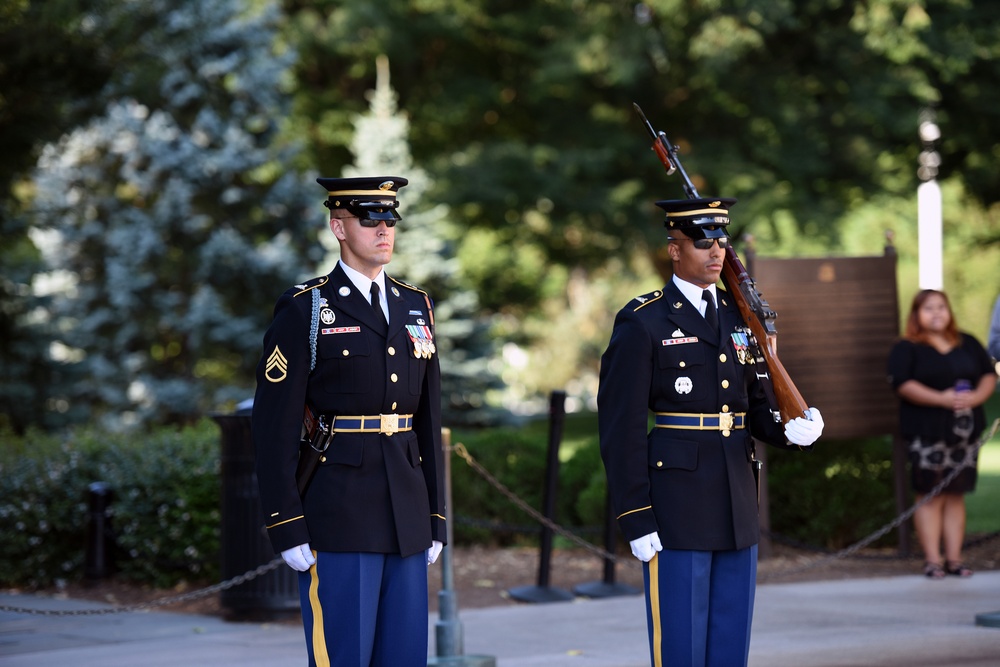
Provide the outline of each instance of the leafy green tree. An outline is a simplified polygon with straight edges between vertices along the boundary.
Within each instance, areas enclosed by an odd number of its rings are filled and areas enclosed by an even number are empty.
[[[293,54],[276,48],[277,13],[272,5],[250,13],[239,0],[158,0],[141,4],[148,26],[134,46],[137,68],[118,72],[110,83],[105,114],[45,148],[35,175],[34,238],[46,257],[53,300],[51,315],[68,355],[82,365],[87,379],[69,388],[69,402],[101,411],[111,422],[184,422],[249,394],[269,310],[282,289],[309,274],[320,253],[314,236],[318,214],[305,209],[316,200],[303,190],[306,178],[283,169],[296,147],[279,143],[279,124],[289,100],[282,81]]]
[[[517,323],[541,321],[540,327],[507,326],[500,332],[521,345],[534,346],[552,312],[571,308],[569,275],[581,270],[589,281],[608,275],[610,257],[622,258],[618,279],[642,280],[651,263],[636,260],[635,252],[654,257],[662,236],[661,217],[652,201],[684,197],[679,178],[666,179],[632,110],[633,101],[678,145],[687,169],[701,194],[735,196],[734,233],[749,231],[772,244],[758,251],[790,253],[806,238],[823,252],[841,253],[850,242],[840,234],[852,215],[867,215],[866,204],[878,199],[886,210],[907,210],[915,195],[918,115],[925,106],[936,107],[944,132],[942,177],[966,181],[965,192],[984,208],[997,202],[992,155],[1000,144],[995,88],[1000,4],[897,0],[778,2],[758,0],[607,2],[548,1],[536,3],[388,0],[375,6],[363,0],[287,2],[289,39],[302,53],[296,66],[298,122],[311,139],[309,151],[333,163],[345,149],[350,115],[362,105],[377,53],[386,52],[393,63],[401,107],[410,114],[413,158],[435,176],[431,197],[449,204],[452,217],[467,231],[457,248],[464,274],[487,310]],[[995,222],[981,233],[985,240],[999,236]],[[874,252],[880,252],[881,232],[873,237]]]
[[[39,280],[59,302],[42,308],[31,302],[35,252],[10,197],[0,216],[1,247],[0,322],[0,361],[7,372],[0,400],[13,405],[32,395],[35,415],[57,405],[80,406],[78,386],[45,374],[76,369],[93,374],[89,396],[127,380],[137,397],[170,377],[214,387],[245,382],[260,335],[238,333],[263,328],[274,293],[239,305],[230,293],[258,294],[314,273],[322,209],[304,225],[311,179],[293,173],[351,163],[358,117],[367,111],[381,53],[394,64],[393,88],[408,122],[406,147],[426,174],[420,205],[441,212],[459,233],[442,236],[449,279],[476,295],[467,305],[488,320],[503,357],[468,344],[468,361],[497,367],[521,398],[575,381],[590,385],[614,310],[629,296],[656,286],[662,216],[651,202],[684,196],[677,176],[666,179],[631,108],[637,101],[658,128],[668,131],[701,194],[735,196],[734,233],[753,231],[761,254],[880,253],[885,226],[897,230],[902,281],[915,260],[903,239],[914,236],[918,115],[926,106],[935,109],[942,130],[940,175],[947,195],[946,244],[946,287],[963,290],[963,322],[978,332],[974,316],[994,299],[995,286],[975,280],[1000,236],[995,160],[1000,144],[996,85],[1000,4],[943,0],[715,0],[694,3],[671,0],[519,3],[501,0],[283,0],[285,15],[267,14],[267,2],[90,0],[0,3],[0,97],[1,196],[15,183],[22,202],[38,190],[43,229],[72,229],[63,248],[51,234],[31,237],[74,258],[61,266],[77,279],[76,294],[52,289],[54,275]],[[79,123],[64,147],[95,146],[72,154],[53,145],[42,166],[64,178],[24,185],[16,178],[42,145]],[[177,219],[154,234],[160,250],[150,250],[124,233],[126,217],[165,220],[169,209]],[[254,34],[229,29],[236,14],[260,21],[262,7],[271,22]],[[134,304],[160,289],[164,325]],[[204,315],[182,318],[188,293],[215,307],[191,309]],[[96,348],[116,350],[119,363],[97,363]],[[44,327],[61,326],[60,345],[49,346]],[[70,386],[67,396],[50,397],[44,385]],[[118,278],[138,270],[146,266],[121,294]],[[239,54],[268,53],[251,68]],[[103,119],[83,126],[98,100]],[[289,82],[294,85],[294,107],[282,107]],[[300,140],[305,150],[284,150],[288,136]],[[204,278],[211,247],[218,272]],[[156,331],[148,345],[130,330]],[[230,124],[237,141],[219,138]],[[102,178],[87,171],[104,163]]]

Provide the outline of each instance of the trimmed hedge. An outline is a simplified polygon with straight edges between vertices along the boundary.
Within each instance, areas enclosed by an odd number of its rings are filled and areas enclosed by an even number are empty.
[[[88,522],[87,487],[96,481],[108,484],[114,493],[110,508],[118,578],[165,588],[183,581],[218,581],[220,555],[220,429],[207,418],[189,429],[163,428],[136,436],[81,428],[64,437],[34,433],[21,437],[0,433],[0,520],[7,529],[0,545],[0,586],[45,587],[60,579],[83,578]],[[863,441],[823,442],[811,454],[768,449],[772,529],[778,534],[805,543],[833,549],[850,545],[894,517],[890,444],[886,438]],[[603,542],[606,484],[598,446],[595,414],[568,415],[562,447],[556,521],[597,545]],[[456,543],[498,546],[536,544],[541,526],[455,454],[452,458],[453,529]],[[452,443],[462,443],[476,460],[509,489],[536,510],[542,509],[547,453],[547,419],[542,418],[519,427],[455,431]],[[881,539],[895,544],[895,531]]]
[[[106,482],[114,493],[108,509],[116,546],[113,555],[119,577],[164,588],[185,580],[214,580],[219,574],[220,491],[219,478],[219,428],[206,419],[194,427],[177,430],[165,428],[142,434],[121,434],[82,429],[64,438],[32,432],[20,439],[5,433],[0,458],[0,522],[12,528],[0,543],[0,584],[36,587],[49,586],[59,579],[77,579],[83,576],[89,518],[88,489],[93,482]]]
[[[865,537],[896,517],[889,437],[844,441],[822,441],[810,452],[788,451],[767,447],[771,529],[779,538],[821,549],[841,549]],[[567,436],[564,440],[557,498],[557,523],[576,531],[584,531],[584,539],[602,546],[606,506],[606,481],[598,444],[596,414],[576,414],[567,416]],[[483,542],[499,546],[535,543],[538,532],[535,521],[485,481],[457,455],[452,460],[453,507],[450,514],[459,519],[454,526],[456,542],[463,544]],[[520,429],[498,429],[464,432],[453,436],[453,442],[463,442],[469,451],[491,473],[534,508],[541,510],[547,448],[545,431],[537,423]],[[878,546],[896,545],[899,535],[893,530],[874,544]],[[536,530],[515,532],[505,527],[527,525]]]

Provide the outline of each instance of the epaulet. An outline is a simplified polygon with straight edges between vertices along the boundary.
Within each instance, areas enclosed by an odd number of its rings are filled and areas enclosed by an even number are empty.
[[[424,291],[414,286],[387,275],[385,276],[387,278],[399,286],[422,295],[428,308],[428,314],[432,327],[434,324],[433,306],[429,295]]]
[[[314,278],[304,283],[295,285],[292,289],[296,291],[292,297],[296,297],[324,284],[329,281],[329,276],[322,276],[320,277]]]
[[[398,285],[404,288],[421,294],[427,296],[426,292],[417,287],[404,282],[396,278],[386,275],[386,279],[387,278]]]
[[[663,290],[657,290],[646,294],[635,297],[629,305],[633,305],[633,312],[637,311],[642,308],[651,303],[663,297]]]

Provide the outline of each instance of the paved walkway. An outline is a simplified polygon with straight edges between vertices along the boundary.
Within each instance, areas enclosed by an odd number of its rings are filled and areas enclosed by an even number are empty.
[[[1000,572],[981,572],[966,580],[931,581],[919,576],[785,584],[759,585],[750,658],[750,667],[998,667],[1000,656]],[[81,667],[216,667],[232,665],[243,667],[300,667],[306,663],[301,628],[292,624],[232,623],[215,618],[159,611],[151,612],[80,616],[45,616],[0,612],[0,664],[4,667],[36,667],[58,665]],[[488,667],[643,667],[648,665],[642,596],[460,610],[458,620],[464,636],[463,658],[431,660],[436,664]],[[61,610],[101,608],[97,603],[22,595],[0,595],[0,605]],[[430,618],[431,655],[435,654],[436,615]]]

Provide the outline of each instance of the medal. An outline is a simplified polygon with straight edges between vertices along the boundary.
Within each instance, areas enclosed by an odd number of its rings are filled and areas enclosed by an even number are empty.
[[[746,364],[752,361],[749,349],[749,340],[744,332],[737,330],[730,335],[735,348],[738,361],[742,364]]]
[[[412,325],[407,324],[405,327],[413,345],[414,354],[418,358],[428,358],[437,351],[433,342],[433,338],[430,330],[428,326]]]

